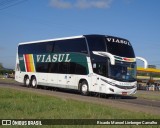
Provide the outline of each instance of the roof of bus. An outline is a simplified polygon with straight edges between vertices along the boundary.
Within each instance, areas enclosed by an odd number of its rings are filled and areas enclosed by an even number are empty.
[[[73,36],[69,37],[57,38],[50,39],[42,40],[32,41],[19,43],[19,45],[24,44],[34,43],[38,43],[41,42],[42,43],[48,41],[52,41],[63,40],[77,38],[81,38],[85,36],[81,35],[79,36]]]
[[[64,40],[69,39],[80,38],[84,37],[97,36],[106,37],[110,35],[106,35],[94,34],[89,34],[87,35],[71,36],[69,37],[56,38],[43,40],[32,41],[19,43],[19,45],[27,44],[34,43],[40,43],[41,42],[42,43],[48,41],[46,42],[51,41]],[[111,37],[120,38],[120,37],[113,36],[109,36]],[[126,40],[127,39],[125,39],[125,40]],[[122,39],[122,38],[121,38],[121,39]],[[124,39],[124,38],[123,38],[123,39]]]

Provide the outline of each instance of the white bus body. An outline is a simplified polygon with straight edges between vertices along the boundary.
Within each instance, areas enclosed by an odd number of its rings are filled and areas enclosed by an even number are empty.
[[[63,88],[79,90],[83,95],[88,95],[89,92],[94,92],[108,94],[128,95],[136,93],[137,88],[136,75],[136,60],[133,49],[129,41],[125,39],[110,36],[102,35],[85,35],[81,36],[62,38],[21,43],[18,46],[16,61],[15,80],[25,84],[25,86],[36,88],[38,85],[45,86]]]

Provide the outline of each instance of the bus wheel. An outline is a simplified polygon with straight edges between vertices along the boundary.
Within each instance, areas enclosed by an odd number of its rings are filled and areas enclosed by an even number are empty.
[[[30,87],[30,81],[28,76],[25,76],[24,79],[24,86],[29,87]]]
[[[37,88],[37,81],[35,77],[32,77],[31,81],[31,85],[33,88]]]
[[[87,81],[83,81],[81,84],[80,89],[81,94],[85,96],[87,96],[89,93],[88,89],[88,85]]]

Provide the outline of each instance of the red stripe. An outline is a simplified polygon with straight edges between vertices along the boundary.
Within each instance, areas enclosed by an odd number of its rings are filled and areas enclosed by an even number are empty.
[[[28,65],[29,71],[27,72],[31,72],[31,65],[30,54],[27,55],[28,61]]]
[[[25,56],[26,66],[27,72],[30,72],[30,69],[29,62],[30,64],[29,59],[29,54],[26,54]]]

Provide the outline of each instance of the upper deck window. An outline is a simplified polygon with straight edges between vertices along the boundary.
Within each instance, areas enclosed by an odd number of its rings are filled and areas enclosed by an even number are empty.
[[[87,49],[87,47],[86,42],[84,38],[80,38],[76,39],[69,39],[67,40],[55,41],[54,52],[59,52],[57,53],[62,52],[74,52],[88,54]]]
[[[61,40],[55,41],[46,42],[32,43],[19,45],[18,49],[18,53],[21,54],[38,54],[47,53],[51,53],[56,52],[54,53],[70,52],[74,52],[79,53],[88,54],[86,41],[85,40],[84,38],[78,38],[76,39]]]
[[[106,51],[106,47],[104,38],[100,36],[101,37],[97,36],[88,36],[87,39],[89,47],[89,50],[92,51]]]
[[[27,44],[19,45],[18,49],[18,53],[21,54],[34,54],[47,53],[51,53],[53,51],[53,47],[54,43],[53,41],[49,42],[37,43]]]

